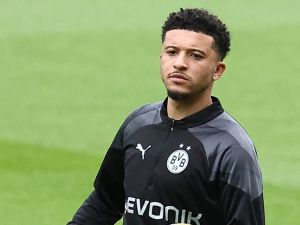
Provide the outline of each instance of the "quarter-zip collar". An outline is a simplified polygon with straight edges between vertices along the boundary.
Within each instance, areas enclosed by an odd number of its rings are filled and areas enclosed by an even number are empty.
[[[161,111],[161,113],[162,121],[166,122],[170,122],[174,125],[178,127],[187,128],[193,127],[206,123],[210,121],[219,115],[224,111],[218,98],[212,96],[212,104],[202,110],[182,119],[178,120],[174,120],[174,119],[168,117],[167,108],[167,106],[168,98],[165,99],[162,106]]]

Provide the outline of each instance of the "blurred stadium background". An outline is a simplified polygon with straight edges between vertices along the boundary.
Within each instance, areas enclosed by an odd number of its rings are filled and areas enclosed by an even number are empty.
[[[215,13],[226,22],[232,33],[232,50],[226,61],[228,69],[223,78],[216,83],[214,95],[219,96],[226,110],[241,122],[255,142],[263,171],[267,224],[278,225],[297,224],[300,207],[300,123],[298,118],[300,114],[299,93],[300,75],[299,53],[300,1],[259,0],[147,0],[118,1],[48,0],[0,0],[0,204],[0,223],[4,225],[26,224],[31,225],[65,224],[92,189],[92,183],[107,148],[123,120],[134,109],[143,104],[158,101],[164,98],[165,92],[159,77],[160,28],[168,13],[183,7],[204,7]]]

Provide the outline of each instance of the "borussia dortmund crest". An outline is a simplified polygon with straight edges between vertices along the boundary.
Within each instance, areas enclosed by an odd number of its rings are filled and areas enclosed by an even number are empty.
[[[167,167],[170,172],[174,174],[177,174],[182,172],[183,171],[184,171],[188,164],[189,160],[189,157],[188,152],[182,149],[179,149],[175,151],[168,157],[167,163]],[[185,146],[182,144],[180,144],[179,148],[183,148]],[[191,148],[191,146],[187,146],[186,150],[190,150]]]

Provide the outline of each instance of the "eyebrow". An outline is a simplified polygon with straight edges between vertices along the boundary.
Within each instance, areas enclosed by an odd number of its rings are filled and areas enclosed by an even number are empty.
[[[204,51],[197,48],[189,48],[184,50],[191,51],[196,51],[204,55],[207,55],[205,51],[204,53]],[[180,49],[178,47],[173,45],[170,45],[163,48],[166,50],[169,48]]]

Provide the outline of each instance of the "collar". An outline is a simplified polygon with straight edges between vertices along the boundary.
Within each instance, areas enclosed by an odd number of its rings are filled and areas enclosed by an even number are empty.
[[[167,108],[167,104],[168,98],[165,99],[162,106],[160,115],[161,113],[162,121],[165,122],[170,122],[174,124],[174,125],[178,127],[187,128],[194,127],[198,125],[204,124],[210,121],[219,115],[224,112],[224,111],[218,98],[212,96],[212,104],[202,110],[191,115],[180,120],[175,120],[168,117]]]

